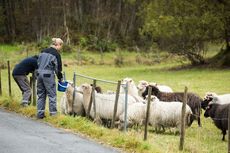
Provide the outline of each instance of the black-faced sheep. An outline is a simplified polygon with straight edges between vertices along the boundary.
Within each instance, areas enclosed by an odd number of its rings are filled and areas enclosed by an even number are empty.
[[[148,94],[148,90],[150,86],[152,87],[152,95],[154,95],[161,101],[170,102],[172,101],[183,102],[184,93],[182,92],[178,92],[170,93],[160,92],[160,90],[155,86],[154,86],[149,85],[146,89],[144,93],[142,95],[144,99]],[[190,120],[191,120],[192,123],[194,119],[197,119],[198,121],[198,125],[201,126],[200,116],[201,112],[201,106],[202,98],[200,98],[197,94],[191,93],[187,93],[187,105],[189,105],[193,113],[193,114]]]
[[[215,126],[221,130],[223,135],[222,139],[224,142],[225,138],[226,132],[228,129],[228,116],[229,108],[230,104],[223,104],[223,105],[215,103],[212,103],[208,105],[204,114],[205,117],[208,118],[206,117],[211,117],[214,122]]]
[[[218,94],[214,93],[208,92],[210,93],[206,93],[206,94],[203,101],[201,103],[201,107],[205,110],[209,103],[211,102],[213,103],[226,104],[230,103],[230,94],[216,95]]]

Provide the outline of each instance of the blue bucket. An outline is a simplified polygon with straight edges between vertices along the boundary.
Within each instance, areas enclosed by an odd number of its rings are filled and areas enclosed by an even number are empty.
[[[63,92],[65,92],[68,85],[68,82],[64,81],[65,82],[60,82],[59,80],[58,85],[58,91]]]

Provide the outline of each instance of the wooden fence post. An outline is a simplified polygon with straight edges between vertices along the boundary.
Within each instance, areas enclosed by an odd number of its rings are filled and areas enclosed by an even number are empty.
[[[152,87],[148,87],[148,101],[147,105],[146,118],[145,125],[144,136],[144,140],[147,140],[147,129],[149,121],[150,106],[150,101],[151,97]]]
[[[93,83],[92,91],[90,101],[87,111],[87,114],[86,114],[89,119],[90,113],[90,112],[92,105],[93,101],[95,101],[95,96],[94,92],[95,92],[96,81],[94,78]],[[96,113],[96,109],[95,112],[94,116],[95,118]],[[95,109],[97,108],[93,108]]]
[[[29,102],[29,106],[30,104],[32,100],[31,101],[33,94],[33,76],[31,76],[29,80],[30,87],[32,91],[31,98],[30,96]]]
[[[73,96],[72,109],[72,113],[75,117],[74,110],[74,105],[76,93],[75,94],[76,90],[75,88],[76,84],[76,73],[74,71],[73,81],[74,87]]]
[[[186,110],[187,98],[187,89],[188,91],[187,87],[185,87],[183,101],[182,109],[181,122],[180,138],[180,143],[179,150],[183,150],[184,146],[185,131],[185,114]]]
[[[8,78],[9,92],[9,96],[11,97],[12,96],[11,89],[11,80],[10,67],[10,61],[8,59],[7,63],[8,67]]]
[[[0,96],[2,96],[2,88],[1,75],[1,67],[0,69]]]
[[[32,91],[33,95],[32,93],[33,99],[33,104],[32,102],[33,106],[36,106],[36,101],[37,97],[36,90],[36,79],[35,72],[33,72],[32,75]]]
[[[117,86],[116,94],[114,108],[113,116],[112,121],[111,128],[114,128],[115,119],[117,112],[117,106],[119,97],[120,89],[121,82],[119,79]]]

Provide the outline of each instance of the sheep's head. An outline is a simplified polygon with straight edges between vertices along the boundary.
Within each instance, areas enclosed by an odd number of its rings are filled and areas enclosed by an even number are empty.
[[[215,93],[207,92],[202,102],[201,103],[202,110],[203,108],[205,110],[208,105],[212,103],[216,103],[218,101],[217,94]]]
[[[151,95],[153,95],[158,96],[158,95],[160,92],[158,88],[158,87],[150,85],[148,86],[147,86],[146,90],[143,92],[142,97],[145,99],[148,94],[148,90],[150,89],[151,86],[152,90]]]
[[[127,82],[129,87],[131,85],[134,84],[134,82],[132,78],[125,78],[121,80],[121,83],[124,88]]]
[[[89,84],[85,83],[83,84],[79,87],[79,91],[81,91],[86,94],[91,94],[92,88],[93,87]]]
[[[144,91],[148,85],[150,83],[146,82],[148,81],[142,80],[140,81],[139,82],[139,83],[137,87],[138,91],[144,92]]]

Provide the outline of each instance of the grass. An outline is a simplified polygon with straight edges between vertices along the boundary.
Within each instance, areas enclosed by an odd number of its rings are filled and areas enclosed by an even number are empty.
[[[135,63],[137,53],[128,53],[124,51],[123,54],[126,55],[124,66],[119,68],[113,65],[114,55],[116,54],[108,53],[105,56],[106,65],[100,65],[100,55],[94,53],[84,52],[84,56],[88,58],[95,58],[94,65],[87,63],[80,66],[75,64],[76,58],[74,54],[63,54],[63,62],[67,62],[68,67],[63,67],[68,80],[72,80],[74,72],[101,79],[113,81],[119,80],[125,77],[132,77],[136,83],[140,80],[152,81],[168,85],[175,91],[183,91],[185,86],[187,86],[189,91],[197,93],[202,97],[209,91],[215,92],[218,94],[230,93],[230,71],[226,69],[197,68],[173,70],[172,68],[182,65],[187,62],[180,58],[173,56],[160,63],[153,63],[153,65],[144,65]],[[179,151],[179,136],[166,131],[166,133],[156,133],[149,127],[148,140],[143,142],[143,130],[138,131],[131,129],[126,133],[121,132],[116,129],[108,129],[93,123],[87,119],[82,117],[72,117],[60,115],[56,117],[48,117],[44,119],[44,122],[48,122],[54,126],[59,127],[73,131],[96,140],[104,144],[120,148],[124,151],[129,152],[156,153],[154,152],[173,153],[179,152],[190,153],[208,153],[227,152],[227,141],[221,141],[222,136],[220,131],[215,127],[210,118],[204,118],[202,114],[202,128],[197,127],[197,121],[189,128],[186,131],[184,151]],[[34,118],[36,113],[36,108],[32,106],[26,108],[22,108],[18,105],[21,98],[21,93],[15,82],[12,79],[12,90],[13,98],[8,98],[8,90],[7,71],[5,68],[2,72],[3,95],[0,99],[0,106],[27,116]],[[24,52],[17,54],[11,51],[11,55],[4,60],[10,59],[13,64],[18,62],[20,58],[25,57],[26,54]],[[103,90],[115,90],[116,86],[112,84],[108,84],[101,82],[96,83],[101,86]],[[77,76],[77,85],[86,82],[92,83],[92,81]],[[63,93],[58,92],[58,101]],[[49,110],[47,106],[45,110]],[[14,54],[18,56],[12,56]]]

